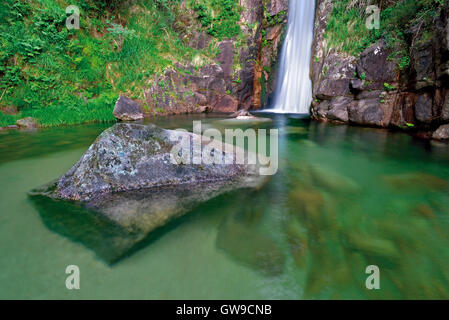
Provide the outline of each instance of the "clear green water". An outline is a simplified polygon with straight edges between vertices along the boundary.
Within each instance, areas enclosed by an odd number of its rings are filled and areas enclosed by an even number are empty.
[[[407,135],[380,130],[310,123],[280,117],[262,127],[280,129],[280,161],[278,173],[260,190],[237,191],[223,195],[200,206],[185,216],[159,231],[138,250],[113,265],[108,265],[81,243],[52,230],[52,221],[44,221],[27,196],[28,191],[58,177],[73,165],[101,131],[109,125],[91,125],[49,129],[33,132],[0,132],[0,298],[67,299],[117,298],[122,299],[315,299],[449,298],[449,148],[443,145],[419,141]],[[81,270],[81,290],[68,290],[65,286],[65,267],[74,264]],[[163,127],[191,129],[193,117],[180,116],[154,120]],[[367,290],[365,269],[369,264],[380,267],[380,290]],[[213,125],[216,119],[203,117],[203,124]]]

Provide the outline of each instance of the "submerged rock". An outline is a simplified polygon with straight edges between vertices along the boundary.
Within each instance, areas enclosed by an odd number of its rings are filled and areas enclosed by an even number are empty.
[[[132,121],[142,119],[144,118],[143,113],[142,107],[132,100],[123,96],[120,96],[117,101],[114,108],[113,113],[114,117],[119,120],[126,121]]]
[[[222,162],[215,164],[176,164],[171,161],[171,148],[180,142],[189,144],[195,137],[202,138],[191,133],[161,129],[153,125],[148,126],[128,123],[119,123],[103,132],[74,166],[58,180],[31,191],[30,196],[38,208],[42,216],[57,221],[50,226],[58,225],[57,232],[81,242],[93,250],[102,258],[109,262],[113,262],[132,250],[151,232],[193,209],[197,205],[232,189],[259,186],[265,179],[258,174],[257,166],[235,164],[235,153],[223,151],[225,146],[220,143],[203,141],[202,150],[207,153],[219,152]],[[87,227],[93,231],[89,234],[79,231],[76,225],[79,221],[75,218],[67,220],[66,226],[61,218],[66,212],[82,217],[83,225],[95,220],[97,225]]]
[[[391,188],[401,192],[409,192],[414,191],[418,192],[439,191],[443,191],[449,189],[449,182],[445,180],[430,174],[424,173],[408,173],[406,174],[401,174],[386,176],[383,177],[383,181]]]
[[[267,276],[276,276],[280,275],[284,272],[285,264],[285,257],[279,245],[268,235],[257,230],[255,226],[249,225],[236,220],[235,217],[226,219],[220,227],[217,236],[217,247],[225,252],[237,262],[247,266]]]

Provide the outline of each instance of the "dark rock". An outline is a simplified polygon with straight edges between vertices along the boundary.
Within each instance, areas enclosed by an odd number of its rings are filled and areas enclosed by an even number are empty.
[[[412,93],[406,92],[395,94],[391,99],[387,99],[387,109],[392,110],[391,117],[388,122],[393,126],[400,127],[405,127],[409,124],[414,124],[415,120],[414,113],[414,106],[416,102],[416,95]]]
[[[365,83],[365,81],[360,79],[354,79],[350,81],[350,86],[352,90],[358,92],[358,91],[362,91],[364,87]]]
[[[357,100],[353,101],[349,107],[349,118],[351,122],[361,125],[370,125],[381,126],[383,117],[383,111],[381,107],[379,99],[367,99],[365,100]]]
[[[27,117],[22,119],[17,120],[17,122],[16,123],[19,128],[28,129],[34,129],[38,127],[38,121],[35,119],[31,117]]]
[[[232,41],[230,40],[225,40],[221,42],[220,41],[219,46],[220,52],[217,57],[217,60],[220,64],[224,73],[224,77],[229,78],[231,77],[233,70],[234,49],[234,45]]]
[[[419,41],[414,47],[412,56],[413,62],[413,66],[416,73],[416,84],[415,86],[416,90],[420,90],[424,88],[433,86],[435,83],[435,76],[433,70],[433,59],[434,61],[433,53],[433,49],[432,40],[428,40],[423,42]]]
[[[113,113],[114,117],[119,120],[126,121],[131,121],[136,120],[143,119],[143,114],[142,107],[138,104],[132,100],[123,96],[120,96],[117,101],[114,108]]]
[[[449,119],[449,90],[446,94],[442,109],[441,116],[442,120],[444,121],[448,121]]]
[[[382,40],[377,43],[366,49],[361,55],[359,60],[357,64],[357,72],[359,76],[364,75],[364,78],[368,81],[373,81],[378,83],[379,89],[382,88],[385,82],[391,83],[396,81],[398,74],[397,70],[396,65],[393,61],[389,61],[390,50],[386,49],[386,44],[384,40]]]
[[[426,94],[419,95],[415,105],[415,115],[417,120],[424,123],[429,123],[431,122],[433,118],[432,111],[432,107],[433,103],[432,98],[429,93],[424,93]]]
[[[331,120],[335,120],[344,122],[348,122],[349,118],[348,113],[348,108],[351,103],[354,99],[347,97],[338,97],[331,100],[327,114],[327,118]]]
[[[327,112],[329,108],[329,101],[327,100],[325,100],[321,102],[314,108],[314,112],[318,118],[325,119],[327,116]]]
[[[432,138],[438,140],[449,140],[449,124],[448,124],[440,126],[434,133],[433,132]]]
[[[361,91],[361,92],[357,94],[356,98],[359,100],[362,100],[376,98],[381,98],[381,95],[385,94],[384,91],[380,90],[368,90],[366,91]]]

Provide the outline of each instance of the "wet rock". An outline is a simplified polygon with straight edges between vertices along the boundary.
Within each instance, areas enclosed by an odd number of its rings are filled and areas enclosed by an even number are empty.
[[[12,130],[19,129],[19,126],[17,125],[8,125],[8,126],[4,128]]]
[[[421,122],[425,123],[429,123],[433,120],[432,113],[432,107],[433,103],[432,98],[429,93],[424,93],[426,94],[419,95],[415,105],[415,115],[417,119]]]
[[[27,117],[22,119],[17,120],[17,122],[16,123],[19,128],[26,129],[34,129],[38,127],[38,120],[31,117]]]
[[[412,56],[414,69],[416,72],[416,84],[415,86],[416,90],[420,90],[424,88],[432,86],[435,84],[434,80],[433,63],[434,59],[433,54],[433,46],[431,40],[423,41],[418,40],[413,48]]]
[[[382,179],[388,186],[396,191],[403,192],[420,192],[439,191],[443,191],[449,188],[449,182],[430,174],[426,173],[406,173],[408,174],[403,174],[384,176]]]
[[[173,164],[171,151],[174,146],[179,148],[178,156],[189,157],[193,161],[193,138],[201,142],[202,138],[191,133],[161,129],[153,125],[148,126],[144,125],[120,123],[104,131],[89,148],[77,163],[59,179],[56,192],[60,198],[78,200],[89,200],[101,194],[120,191],[128,191],[164,185],[175,185],[205,181],[213,182],[247,177],[256,176],[256,168],[252,166],[235,164],[235,154],[224,151],[223,144],[216,142],[207,143],[203,139],[202,152],[206,154],[219,152],[221,162],[217,164],[188,164]]]
[[[433,133],[432,138],[436,140],[442,140],[440,141],[449,140],[449,124],[446,125],[443,125],[441,126]]]
[[[349,106],[353,100],[351,99],[353,98],[343,97],[338,97],[333,99],[332,99],[329,105],[329,109],[327,113],[327,118],[331,120],[335,120],[339,121],[346,122],[349,120],[348,109]]]
[[[350,104],[349,109],[349,120],[354,123],[362,125],[370,125],[381,126],[383,117],[383,111],[381,107],[379,99],[374,98],[376,99],[357,100]]]
[[[126,121],[132,121],[136,120],[143,119],[143,111],[141,106],[132,100],[123,96],[120,96],[117,101],[114,108],[113,113],[114,117],[119,120]]]

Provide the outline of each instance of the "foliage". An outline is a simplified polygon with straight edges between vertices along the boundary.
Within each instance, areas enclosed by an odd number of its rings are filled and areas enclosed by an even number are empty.
[[[209,34],[221,40],[227,38],[232,38],[240,33],[241,29],[239,24],[241,8],[237,0],[191,0],[190,5],[197,14],[197,17],[201,24],[206,29]]]
[[[53,125],[114,120],[111,112],[116,99],[121,93],[144,101],[143,88],[148,81],[167,67],[179,61],[191,60],[194,55],[199,54],[196,50],[184,46],[179,37],[172,27],[180,0],[137,0],[132,9],[124,5],[125,1],[89,0],[85,1],[77,0],[2,0],[0,8],[0,94],[0,108],[7,106],[16,106],[21,110],[18,116],[8,116],[0,112],[0,126],[14,124],[19,116],[36,116],[42,125]],[[68,30],[65,26],[67,15],[64,9],[69,5],[77,5],[80,9],[80,30]]]
[[[399,69],[406,69],[410,64],[410,51],[411,37],[408,33],[409,28],[414,25],[420,25],[424,30],[431,28],[435,19],[440,13],[441,7],[446,4],[444,0],[386,0],[364,1],[341,0],[334,2],[332,12],[329,18],[325,36],[327,42],[332,47],[355,56],[359,55],[362,51],[377,41],[381,38],[385,39],[388,46],[395,50],[391,58],[397,60]],[[380,23],[380,29],[369,30],[365,25],[367,17],[365,10],[369,4],[376,4],[381,8]]]

